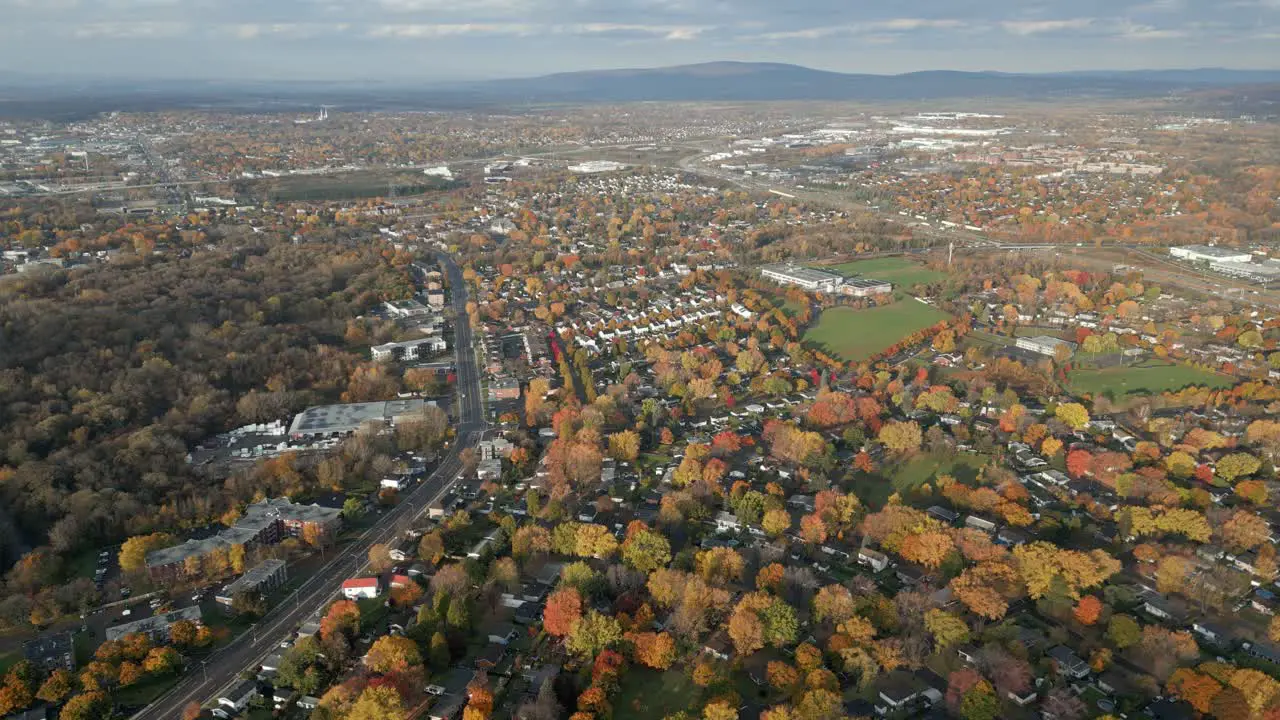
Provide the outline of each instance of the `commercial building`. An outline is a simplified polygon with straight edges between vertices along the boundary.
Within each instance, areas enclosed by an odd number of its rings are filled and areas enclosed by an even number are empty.
[[[1020,349],[1050,357],[1055,357],[1059,347],[1066,347],[1073,354],[1076,348],[1076,344],[1055,337],[1042,335],[1043,336],[1024,337],[1016,339],[1016,347]]]
[[[1273,259],[1269,259],[1259,263],[1228,261],[1210,261],[1210,269],[1228,276],[1242,279],[1252,282],[1263,284],[1275,282],[1280,282],[1280,261]]]
[[[503,400],[518,400],[520,396],[520,384],[516,379],[509,377],[500,377],[491,381],[489,385],[489,391],[490,399],[494,401]]]
[[[141,633],[146,635],[156,642],[167,641],[170,626],[177,622],[185,620],[200,625],[202,620],[202,613],[199,604],[188,607],[182,608],[169,613],[158,615],[106,628],[105,633],[106,640],[117,640],[134,633]]]
[[[277,543],[287,537],[332,537],[341,526],[341,511],[335,508],[295,503],[286,498],[264,500],[250,505],[236,524],[210,537],[189,540],[179,545],[150,552],[146,557],[147,570],[152,580],[161,583],[184,577],[190,572],[197,572],[204,558],[216,552],[230,553],[237,545],[247,550]]]
[[[381,361],[396,360],[394,361],[416,360],[422,357],[447,352],[447,341],[442,337],[434,336],[403,342],[389,343],[371,347],[371,355],[374,360]]]
[[[844,294],[856,297],[865,297],[890,293],[894,290],[892,283],[868,278],[853,278],[845,280],[841,289]]]
[[[411,419],[421,414],[428,403],[420,398],[398,400],[316,406],[308,408],[293,418],[288,435],[295,440],[301,439],[345,436],[351,434],[367,423],[384,423],[393,426],[398,422]]]
[[[624,164],[612,161],[588,161],[575,165],[568,166],[568,170],[575,173],[584,174],[589,174],[620,171],[628,166]]]
[[[798,286],[810,291],[834,292],[840,288],[844,281],[840,276],[811,268],[798,266],[788,263],[763,266],[760,270],[762,276],[780,284]]]
[[[217,595],[215,599],[220,604],[231,607],[236,596],[242,593],[254,593],[264,596],[284,585],[287,580],[286,564],[283,560],[275,559],[268,559],[251,569],[235,581],[225,586]]]
[[[1181,247],[1172,247],[1168,250],[1171,256],[1195,262],[1229,262],[1248,263],[1253,259],[1249,252],[1204,245],[1190,245]]]
[[[395,318],[410,318],[430,314],[431,310],[418,301],[413,299],[406,300],[385,302],[382,306],[388,315]]]

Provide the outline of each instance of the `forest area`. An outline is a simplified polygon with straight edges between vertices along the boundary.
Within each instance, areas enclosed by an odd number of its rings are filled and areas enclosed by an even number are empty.
[[[263,235],[197,252],[146,256],[124,253],[101,267],[8,277],[0,285],[0,541],[0,559],[10,568],[0,611],[11,622],[29,605],[9,602],[29,592],[64,581],[66,561],[82,549],[113,544],[132,534],[207,525],[270,486],[231,478],[224,483],[196,475],[185,461],[187,450],[212,435],[246,423],[282,419],[308,405],[387,390],[391,385],[370,386],[372,370],[359,352],[365,335],[356,319],[385,300],[407,298],[413,293],[408,267],[410,258],[383,244],[330,239],[299,243]]]

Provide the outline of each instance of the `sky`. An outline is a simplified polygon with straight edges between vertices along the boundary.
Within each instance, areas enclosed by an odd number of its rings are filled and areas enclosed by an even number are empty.
[[[1280,69],[1280,0],[0,0],[0,73],[94,77],[255,80],[436,81],[528,76],[563,71],[628,67],[649,67],[723,60],[784,62],[837,71],[888,74],[933,69],[1051,72],[1079,70],[1214,67]]]

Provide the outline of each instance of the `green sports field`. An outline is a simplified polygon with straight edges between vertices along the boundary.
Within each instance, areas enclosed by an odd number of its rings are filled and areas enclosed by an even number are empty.
[[[888,281],[894,284],[895,288],[908,289],[917,284],[926,284],[938,281],[945,277],[944,273],[928,269],[923,265],[903,258],[892,257],[858,261],[822,268],[848,276],[864,276],[872,279]]]
[[[839,307],[825,310],[819,318],[817,324],[805,333],[804,339],[847,361],[863,360],[893,345],[911,333],[931,326],[949,318],[947,314],[931,306],[910,298],[886,306],[864,310]]]
[[[1069,379],[1071,388],[1075,393],[1098,395],[1111,391],[1116,396],[1155,394],[1167,391],[1174,391],[1191,386],[1201,386],[1219,389],[1230,387],[1235,384],[1234,378],[1188,366],[1158,361],[1147,361],[1134,365],[1114,368],[1096,369],[1082,369],[1071,372]]]

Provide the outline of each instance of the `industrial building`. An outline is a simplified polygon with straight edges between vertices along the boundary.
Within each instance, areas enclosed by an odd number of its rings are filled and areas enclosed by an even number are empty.
[[[1248,252],[1204,245],[1191,245],[1180,247],[1169,247],[1170,256],[1195,262],[1225,262],[1248,263],[1252,261],[1252,255]]]
[[[893,289],[892,283],[868,278],[854,278],[845,280],[841,290],[844,294],[856,297],[866,297],[876,295],[892,293]]]
[[[434,336],[403,342],[389,343],[371,347],[371,357],[377,361],[409,361],[416,360],[425,355],[432,355],[442,353],[447,350],[447,341],[442,337]]]
[[[351,434],[367,423],[384,423],[393,426],[401,421],[414,419],[422,413],[429,402],[413,398],[397,400],[317,406],[308,408],[294,418],[289,429],[289,437],[295,440],[312,438],[337,437]]]
[[[786,263],[762,266],[760,270],[761,275],[765,278],[781,284],[798,286],[810,291],[835,292],[844,282],[840,276],[814,269]]]
[[[575,165],[568,166],[568,170],[575,173],[584,174],[591,174],[618,171],[628,167],[624,164],[612,161],[588,161]]]
[[[255,593],[264,596],[284,585],[287,580],[286,564],[283,560],[275,559],[268,559],[248,571],[235,581],[225,586],[217,595],[215,599],[219,603],[229,608],[233,605],[235,597],[242,593]]]
[[[1067,347],[1073,354],[1076,348],[1075,344],[1052,336],[1040,335],[1042,336],[1024,337],[1016,339],[1016,347],[1020,349],[1050,357],[1055,357],[1058,347]]]
[[[1259,263],[1228,261],[1210,261],[1210,268],[1214,271],[1232,277],[1260,284],[1266,284],[1280,282],[1280,260],[1269,259]]]

